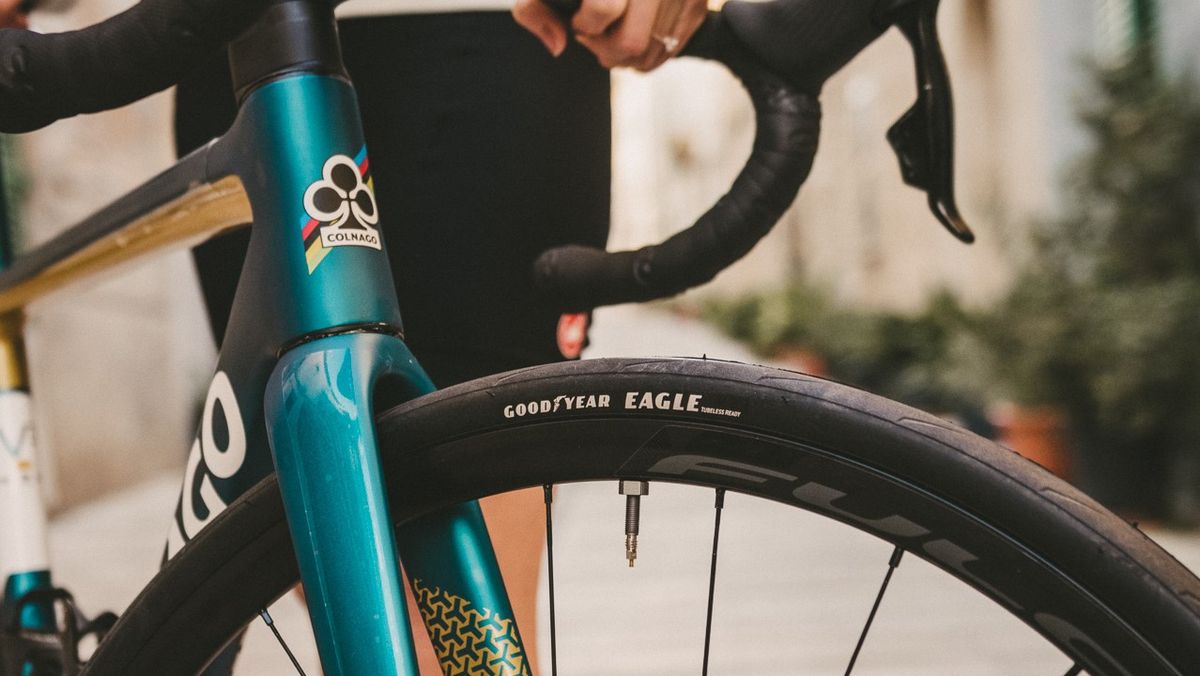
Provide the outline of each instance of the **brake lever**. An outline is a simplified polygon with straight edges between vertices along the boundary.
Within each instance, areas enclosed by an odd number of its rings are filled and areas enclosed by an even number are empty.
[[[940,0],[894,0],[880,18],[887,23],[896,25],[911,45],[914,57],[918,93],[917,102],[887,131],[887,138],[898,156],[902,177],[906,183],[927,192],[931,212],[955,237],[966,243],[974,242],[975,236],[958,211],[955,198],[954,177],[954,124],[951,86],[937,31],[936,20]]]

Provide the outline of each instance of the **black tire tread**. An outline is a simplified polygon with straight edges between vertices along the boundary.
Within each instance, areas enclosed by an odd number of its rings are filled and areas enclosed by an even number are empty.
[[[514,421],[501,415],[503,402],[538,398],[549,392],[641,386],[676,392],[698,387],[708,394],[734,397],[746,412],[740,419],[713,421],[723,427],[764,434],[852,455],[854,461],[931,490],[950,503],[989,506],[992,526],[1018,539],[1093,594],[1158,649],[1170,654],[1178,674],[1200,663],[1200,580],[1150,539],[1104,509],[1092,499],[1014,453],[920,411],[830,381],[778,369],[702,359],[603,359],[536,367],[489,377],[443,390],[388,410],[379,420],[385,465],[390,481],[392,508],[401,522],[463,496],[482,483],[490,489],[507,487],[484,456],[466,466],[446,450],[458,442],[543,428],[564,431],[574,423],[636,417],[694,422],[695,414],[672,412],[581,411],[563,416]],[[212,637],[196,636],[195,626],[201,616],[215,626],[246,615],[287,588],[273,581],[282,571],[294,577],[295,565],[290,549],[277,544],[288,537],[273,475],[235,502],[166,566],[134,603],[97,654],[94,674],[191,673],[162,668],[164,664],[181,664],[215,652]],[[214,595],[213,588],[250,575],[257,593]],[[213,595],[230,601],[213,608]],[[531,478],[518,475],[509,489]],[[587,465],[587,457],[563,461]],[[197,647],[181,644],[181,635]]]

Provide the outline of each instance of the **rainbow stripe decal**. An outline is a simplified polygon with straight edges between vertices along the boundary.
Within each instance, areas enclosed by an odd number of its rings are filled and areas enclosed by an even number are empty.
[[[329,224],[316,219],[305,212],[301,228],[301,237],[306,257],[308,272],[311,276],[333,249],[322,242],[321,227]],[[354,162],[357,166],[363,181],[370,192],[374,193],[373,179],[369,173],[369,160],[365,144],[355,157]]]

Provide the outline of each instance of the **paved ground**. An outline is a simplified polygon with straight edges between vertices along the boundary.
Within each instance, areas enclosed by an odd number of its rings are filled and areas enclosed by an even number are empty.
[[[562,674],[698,674],[712,526],[712,493],[656,484],[644,502],[640,556],[636,570],[627,569],[623,557],[623,502],[612,485],[563,487],[556,502],[556,574],[558,582],[559,667]],[[724,512],[711,674],[842,674],[889,557],[888,545],[822,519],[732,495]],[[910,555],[898,569],[855,674],[1063,674],[1071,665],[1030,631],[957,582]],[[165,532],[165,515],[173,506],[178,485],[175,477],[163,477],[63,515],[51,525],[57,579],[74,589],[86,608],[121,609],[156,568]],[[591,356],[642,355],[700,355],[754,361],[745,350],[702,325],[642,309],[616,308],[599,316]],[[264,631],[251,641],[244,674],[294,674]],[[286,598],[272,612],[314,674],[314,656],[306,646],[304,613],[294,599]],[[1200,535],[1157,532],[1153,536],[1194,570],[1200,570]],[[548,640],[542,640],[544,664],[548,664]]]

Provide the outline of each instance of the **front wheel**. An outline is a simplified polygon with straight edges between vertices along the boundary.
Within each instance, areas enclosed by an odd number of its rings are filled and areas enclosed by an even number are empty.
[[[839,384],[787,371],[707,360],[607,359],[535,367],[462,384],[392,409],[379,419],[389,491],[398,524],[440,507],[519,488],[582,481],[640,480],[689,484],[746,494],[822,515],[878,537],[958,578],[1036,630],[1074,662],[1071,674],[1188,674],[1200,666],[1200,580],[1146,537],[1078,491],[1015,454],[934,417]],[[296,583],[297,573],[273,476],[235,502],[173,560],[134,603],[95,655],[89,674],[194,674],[269,603]]]

